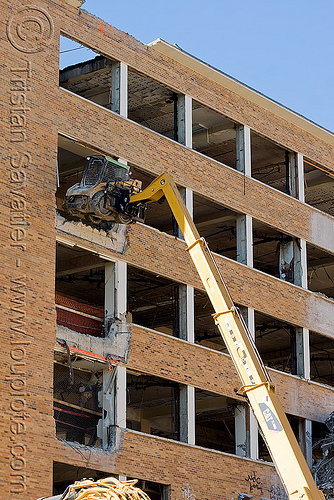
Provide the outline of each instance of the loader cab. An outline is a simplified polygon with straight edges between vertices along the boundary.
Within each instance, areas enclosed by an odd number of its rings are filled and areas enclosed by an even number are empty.
[[[83,176],[81,182],[81,187],[90,188],[99,184],[102,183],[118,181],[128,181],[130,177],[129,174],[129,167],[116,161],[108,156],[97,155],[95,156],[87,157],[87,160]]]

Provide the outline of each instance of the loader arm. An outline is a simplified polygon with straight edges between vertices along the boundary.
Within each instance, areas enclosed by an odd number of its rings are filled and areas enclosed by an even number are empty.
[[[279,475],[291,500],[303,499],[324,500],[324,495],[317,487],[301,450],[281,405],[249,331],[239,311],[235,306],[228,291],[206,242],[199,234],[193,221],[171,176],[165,173],[161,175],[140,193],[133,195],[130,199],[130,204],[157,202],[164,196],[170,207],[188,246],[187,248],[198,272],[215,311],[213,316],[223,338],[243,384],[240,390],[248,399],[250,405],[255,415]]]

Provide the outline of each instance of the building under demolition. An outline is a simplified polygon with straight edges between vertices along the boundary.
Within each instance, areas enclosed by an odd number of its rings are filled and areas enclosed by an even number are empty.
[[[61,493],[68,484],[84,477],[139,478],[139,486],[154,500],[285,499],[285,493],[253,415],[240,391],[239,379],[212,317],[213,309],[187,252],[185,243],[166,203],[148,205],[145,222],[101,224],[94,215],[78,220],[64,210],[63,201],[68,188],[81,181],[87,157],[107,156],[128,167],[131,176],[145,187],[158,175],[166,171],[173,176],[201,235],[207,240],[235,303],[242,312],[308,463],[331,496],[333,488],[332,440],[325,422],[334,409],[334,197],[333,134],[162,40],[145,45],[80,8],[80,0],[13,2],[2,1],[2,42],[5,58],[2,81],[2,147],[3,151],[1,228],[2,268],[2,465],[1,498],[34,500],[38,497]],[[63,41],[77,51],[77,63],[64,67],[61,63]],[[324,448],[329,458],[321,461]]]

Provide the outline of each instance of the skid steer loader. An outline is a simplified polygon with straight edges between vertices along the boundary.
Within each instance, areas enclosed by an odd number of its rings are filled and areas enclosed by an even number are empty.
[[[117,161],[110,157],[99,155],[87,157],[81,182],[74,185],[67,190],[63,203],[63,209],[72,217],[76,219],[82,219],[95,227],[100,224],[121,223],[129,223],[135,221],[144,221],[146,207],[145,204],[134,205],[130,206],[129,201],[131,196],[141,191],[142,181],[130,179],[129,168],[128,166]]]

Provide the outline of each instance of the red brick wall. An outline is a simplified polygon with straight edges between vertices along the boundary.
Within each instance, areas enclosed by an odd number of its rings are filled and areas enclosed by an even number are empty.
[[[273,466],[263,463],[235,457],[222,453],[203,449],[130,431],[126,431],[123,435],[120,449],[115,456],[113,453],[108,454],[94,450],[88,450],[74,449],[59,442],[54,452],[54,460],[87,467],[88,462],[94,468],[126,475],[130,471],[136,477],[171,485],[171,500],[180,500],[185,497],[182,492],[189,484],[190,492],[196,498],[202,500],[226,500],[237,499],[238,493],[252,494],[255,500],[260,500],[260,497],[270,498],[270,491],[278,493],[282,487]],[[251,485],[255,486],[257,481],[259,488],[253,487],[251,492]]]
[[[91,449],[74,450],[56,440],[52,409],[53,348],[55,340],[54,278],[56,233],[54,228],[57,152],[57,132],[62,131],[118,154],[157,173],[165,169],[174,174],[177,181],[207,196],[215,194],[217,201],[253,215],[310,241],[315,239],[312,231],[313,211],[278,193],[272,199],[278,203],[268,207],[268,189],[252,180],[247,180],[247,197],[243,197],[243,180],[240,174],[216,164],[182,147],[111,114],[58,88],[58,42],[61,29],[105,54],[121,60],[163,82],[172,84],[177,91],[185,92],[201,102],[264,133],[269,137],[331,168],[332,145],[324,143],[274,115],[263,110],[161,55],[127,35],[112,28],[100,31],[100,19],[71,7],[64,1],[42,0],[12,2],[6,0],[1,3],[1,48],[4,55],[2,66],[0,116],[4,131],[0,139],[3,153],[0,183],[2,192],[0,218],[2,332],[1,423],[2,443],[0,489],[0,498],[32,500],[52,492],[52,460],[72,463],[172,484],[172,499],[179,499],[189,482],[191,493],[202,499],[235,498],[239,490],[246,493],[254,474],[262,481],[265,488],[262,496],[269,496],[268,488],[279,485],[274,467],[129,432],[125,433],[120,451],[115,455]],[[164,262],[158,249],[157,257],[141,250],[143,242],[152,232],[137,226],[130,233],[130,248],[124,258],[133,263],[154,268]],[[48,28],[55,27],[48,44],[33,46],[37,39],[29,31],[25,40],[17,38],[17,25],[38,15],[45,25],[44,36],[48,37]],[[315,312],[307,310],[305,319],[297,303],[299,299],[309,305],[304,292],[288,295],[296,306],[296,322],[313,325],[317,314],[330,308],[324,299],[313,298],[310,304]],[[182,243],[171,241],[164,250],[172,249],[174,279],[184,275]],[[238,265],[221,260],[219,264],[236,273],[229,281],[237,301],[247,290],[240,285]],[[284,283],[271,292],[266,292],[268,283],[274,284],[274,280],[262,278],[261,289],[268,302],[293,288]],[[325,235],[332,219],[320,214],[319,223],[324,224]],[[180,166],[191,165],[191,175],[182,177]],[[203,185],[203,170],[213,176],[208,183]],[[166,241],[166,237],[158,234],[153,246]],[[21,212],[21,222],[17,224],[12,212]],[[326,248],[329,244],[326,236],[318,243]],[[198,280],[190,270],[189,282]],[[327,319],[321,319],[322,328],[327,329]],[[252,283],[254,270],[246,274]],[[290,229],[287,222],[289,216],[294,222]],[[254,490],[254,497],[260,498],[260,490]],[[6,28],[8,21],[10,41],[7,36]],[[22,324],[12,323],[21,317]]]

